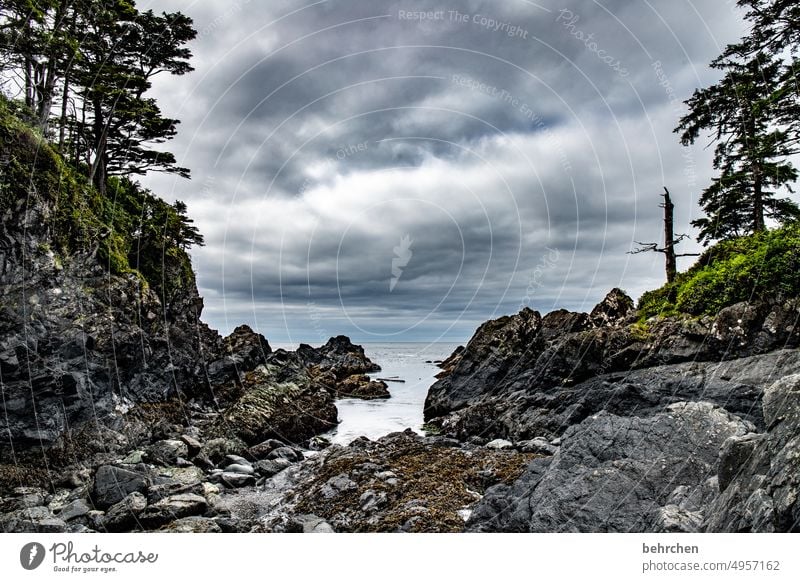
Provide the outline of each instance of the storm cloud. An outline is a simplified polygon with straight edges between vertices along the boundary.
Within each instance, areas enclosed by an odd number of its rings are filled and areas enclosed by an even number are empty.
[[[170,145],[182,165],[192,168],[192,181],[149,175],[143,182],[164,198],[184,200],[208,244],[192,253],[206,307],[203,318],[224,333],[246,321],[275,342],[320,342],[342,332],[359,341],[466,340],[481,321],[528,306],[545,312],[557,308],[588,310],[612,287],[621,286],[634,296],[663,282],[663,264],[659,255],[626,255],[637,240],[656,241],[661,236],[660,193],[668,185],[676,203],[679,229],[690,234],[698,195],[711,178],[710,155],[704,147],[682,148],[672,131],[692,90],[716,79],[706,64],[745,30],[734,3],[704,0],[659,3],[632,1],[529,2],[525,0],[433,2],[327,0],[309,3],[245,0],[220,3],[162,0],[139,6],[182,11],[194,18],[199,34],[192,46],[196,71],[187,77],[159,79],[154,92],[168,114],[182,119],[180,136]]]

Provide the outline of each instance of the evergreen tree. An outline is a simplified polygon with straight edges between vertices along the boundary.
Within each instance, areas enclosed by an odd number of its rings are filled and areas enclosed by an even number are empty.
[[[696,91],[687,103],[690,112],[681,119],[676,131],[684,145],[694,143],[703,132],[709,131],[716,146],[713,165],[720,173],[703,193],[700,202],[707,216],[692,223],[700,229],[699,240],[705,242],[715,239],[724,239],[765,229],[765,217],[780,223],[799,218],[800,210],[790,199],[777,197],[777,191],[784,186],[791,192],[790,185],[797,180],[797,173],[788,158],[794,151],[794,133],[781,123],[788,111],[787,103],[776,95],[776,88],[785,74],[785,64],[763,52],[750,56],[730,46],[725,53],[710,65],[725,72],[723,78],[712,86]]]

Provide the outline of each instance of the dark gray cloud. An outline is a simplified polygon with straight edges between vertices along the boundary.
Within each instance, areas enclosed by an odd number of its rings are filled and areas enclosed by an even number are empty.
[[[190,183],[163,176],[149,176],[145,182],[164,197],[184,199],[209,244],[193,252],[209,323],[225,332],[244,320],[258,326],[271,340],[318,342],[342,332],[359,340],[466,339],[481,321],[522,307],[588,309],[612,286],[623,286],[634,296],[661,283],[659,256],[627,256],[635,240],[658,240],[661,219],[657,200],[663,184],[669,185],[678,204],[677,221],[684,226],[697,214],[696,198],[710,177],[709,153],[680,147],[671,132],[692,89],[715,79],[706,64],[743,31],[737,11],[716,0],[684,0],[667,3],[624,0],[557,3],[550,1],[330,1],[307,5],[290,1],[210,3],[197,1],[163,0],[151,3],[156,10],[181,10],[193,17],[200,34],[194,45],[196,71],[188,77],[160,79],[155,92],[167,111],[183,120],[182,132],[171,147],[195,177]]]

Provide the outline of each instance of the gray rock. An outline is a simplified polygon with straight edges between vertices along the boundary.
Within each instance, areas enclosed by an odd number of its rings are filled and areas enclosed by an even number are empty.
[[[207,510],[207,503],[204,497],[194,494],[178,494],[162,500],[145,508],[139,516],[141,523],[148,528],[157,528],[178,519],[196,515],[202,515]]]
[[[282,471],[292,465],[292,463],[285,459],[275,459],[273,460],[262,460],[257,462],[254,466],[256,474],[262,477],[271,477]]]
[[[154,462],[160,464],[168,466],[176,464],[178,458],[184,458],[188,456],[188,446],[184,441],[171,439],[159,441],[150,446],[147,450],[148,457]]]
[[[720,472],[721,490],[723,473],[728,485],[707,510],[703,530],[711,532],[797,532],[800,518],[800,441],[797,437],[800,432],[800,373],[779,379],[767,389],[763,398],[763,415],[767,429],[764,434],[726,443],[721,453]],[[736,462],[742,462],[741,466],[735,467]]]
[[[255,471],[252,465],[248,464],[247,465],[241,464],[231,464],[224,468],[224,473],[236,473],[246,475],[253,475]]]
[[[110,508],[98,521],[98,525],[106,531],[113,532],[118,532],[129,531],[137,527],[138,523],[138,517],[147,506],[147,499],[140,492],[133,492],[124,499]]]
[[[753,425],[709,403],[677,403],[650,417],[621,417],[602,411],[564,432],[562,445],[554,456],[534,459],[520,478],[511,486],[497,486],[490,489],[476,507],[467,525],[470,531],[581,532],[644,532],[669,527],[669,522],[686,519],[667,506],[673,504],[672,492],[681,485],[696,486],[715,476],[719,448],[728,437],[743,435],[754,429]]]
[[[47,507],[40,506],[16,510],[16,511],[0,516],[0,531],[8,533],[61,533],[65,532],[67,528],[67,524],[61,519],[54,517],[52,513]]]
[[[223,531],[217,521],[210,518],[195,516],[175,520],[166,526],[162,527],[159,531],[173,533],[221,533]]]
[[[232,465],[235,464],[246,466],[251,466],[251,462],[245,458],[237,455],[227,455],[224,464]]]
[[[146,491],[150,483],[150,478],[143,473],[110,465],[103,465],[96,471],[92,493],[92,499],[96,507],[106,509],[121,501],[129,494],[136,491],[142,493]]]
[[[270,460],[279,459],[285,459],[291,462],[296,462],[303,459],[302,453],[290,447],[284,446],[273,450],[265,457]]]
[[[228,472],[226,471],[221,474],[220,478],[222,483],[232,488],[239,488],[249,486],[255,484],[255,479],[253,475],[234,472]]]
[[[322,496],[326,499],[331,499],[339,495],[344,492],[355,490],[358,485],[345,474],[340,474],[329,479],[321,489]]]
[[[278,448],[286,446],[284,443],[276,439],[269,439],[249,448],[249,453],[251,457],[257,460],[261,460],[266,459],[269,453]]]
[[[59,518],[66,522],[87,515],[91,509],[85,501],[81,499],[77,499],[62,508],[58,514],[58,518]]]
[[[323,519],[318,516],[313,515],[298,515],[291,518],[286,527],[287,533],[334,533],[333,527]]]
[[[509,450],[514,448],[514,444],[508,440],[502,439],[496,439],[491,441],[485,445],[488,448],[496,450]]]
[[[209,459],[212,463],[216,464],[222,462],[228,454],[241,455],[247,451],[247,446],[241,441],[237,439],[225,438],[215,438],[207,441],[202,447],[201,454]]]
[[[558,449],[558,447],[547,441],[547,439],[540,437],[535,438],[517,443],[517,448],[522,452],[543,455],[553,455]]]
[[[193,457],[201,451],[203,446],[201,442],[195,438],[187,434],[183,434],[180,438],[186,444],[188,451],[188,456]]]
[[[376,492],[375,490],[369,489],[362,494],[359,498],[359,506],[363,512],[370,513],[380,509],[387,505],[387,497],[384,491]]]

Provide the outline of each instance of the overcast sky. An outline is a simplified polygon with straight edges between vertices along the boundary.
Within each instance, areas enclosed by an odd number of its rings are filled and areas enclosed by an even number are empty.
[[[691,233],[688,223],[698,215],[697,197],[712,175],[706,142],[684,149],[672,131],[692,90],[717,78],[706,64],[745,30],[733,0],[488,1],[222,1],[139,1],[140,8],[183,11],[194,19],[199,37],[192,44],[195,72],[184,77],[160,78],[154,92],[166,113],[182,120],[180,135],[170,144],[181,165],[192,168],[192,181],[153,175],[143,181],[163,198],[185,200],[208,245],[192,252],[205,305],[204,319],[223,333],[246,321],[276,343],[305,341],[315,345],[340,332],[360,342],[466,340],[482,321],[529,306],[543,312],[559,308],[590,310],[612,287],[620,286],[634,297],[663,283],[662,255],[627,255],[635,241],[657,241],[661,235],[660,193],[667,184],[675,200],[677,231]]]

